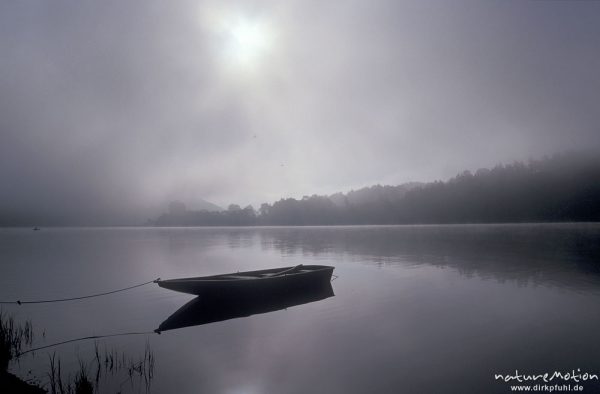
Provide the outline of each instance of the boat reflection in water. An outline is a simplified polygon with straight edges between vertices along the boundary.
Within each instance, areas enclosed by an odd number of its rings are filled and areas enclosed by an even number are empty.
[[[335,295],[330,282],[325,282],[302,288],[292,288],[277,292],[257,292],[253,294],[243,291],[239,293],[231,292],[224,294],[207,295],[198,297],[185,304],[164,321],[155,332],[159,333],[164,331],[207,324],[226,320],[271,312],[295,306],[318,301],[331,297]]]

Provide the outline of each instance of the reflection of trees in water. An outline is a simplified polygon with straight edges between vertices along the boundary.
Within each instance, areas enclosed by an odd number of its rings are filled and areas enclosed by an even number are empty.
[[[274,249],[288,255],[319,256],[328,254],[345,256],[349,259],[370,263],[413,265],[427,264],[442,267],[450,267],[465,275],[474,275],[502,280],[512,280],[527,283],[540,283],[580,287],[586,281],[597,285],[600,280],[600,225],[557,224],[553,225],[492,225],[436,226],[279,228],[253,230],[259,232],[261,247],[266,250]]]

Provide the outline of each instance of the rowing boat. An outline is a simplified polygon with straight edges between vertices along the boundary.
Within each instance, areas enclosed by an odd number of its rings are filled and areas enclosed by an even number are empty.
[[[318,265],[299,265],[292,267],[287,267],[253,271],[241,272],[209,276],[163,280],[156,281],[159,286],[170,290],[197,295],[235,294],[240,295],[246,293],[272,295],[300,289],[308,289],[321,286],[325,283],[330,283],[334,267]]]

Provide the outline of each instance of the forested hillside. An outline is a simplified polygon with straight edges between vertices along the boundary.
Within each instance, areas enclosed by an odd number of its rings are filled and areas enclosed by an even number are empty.
[[[466,171],[445,182],[439,181],[424,184],[412,183],[395,186],[374,186],[346,193],[338,193],[331,196],[307,196],[300,199],[286,198],[271,204],[263,203],[257,211],[251,205],[243,209],[236,205],[230,205],[228,210],[218,212],[196,211],[183,211],[175,215],[171,213],[160,216],[153,224],[160,225],[328,225],[363,224],[471,223],[511,222],[586,221],[600,221],[600,160],[590,154],[570,153],[527,162],[517,162],[507,165],[499,165],[491,169],[480,169],[473,173]]]

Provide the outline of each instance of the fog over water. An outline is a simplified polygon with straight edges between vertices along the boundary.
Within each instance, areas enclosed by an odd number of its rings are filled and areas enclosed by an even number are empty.
[[[191,208],[200,197],[225,207],[230,201],[243,205],[314,193],[325,194],[371,185],[447,179],[459,172],[574,149],[600,150],[600,73],[600,2],[489,2],[393,1],[329,3],[313,1],[255,1],[243,2],[191,1],[166,2],[152,1],[65,2],[0,2],[0,216],[55,218],[78,224],[137,223],[164,210],[168,201],[179,198]]]
[[[600,269],[600,224],[511,224],[505,225],[189,228],[51,228],[36,232],[26,229],[0,229],[0,300],[28,300],[61,298],[116,289],[160,277],[166,279],[305,264],[334,265],[333,296],[284,309],[207,324],[216,309],[204,296],[194,300],[208,303],[191,314],[197,323],[155,334],[151,331],[164,324],[195,296],[168,290],[151,283],[126,292],[71,302],[3,306],[4,312],[16,316],[20,322],[30,319],[36,332],[33,347],[94,335],[140,332],[149,334],[98,339],[100,349],[115,348],[136,359],[148,340],[156,361],[151,393],[317,393],[321,394],[408,393],[511,393],[511,384],[495,380],[494,374],[538,374],[578,370],[597,374],[600,369]],[[49,356],[56,352],[65,374],[78,370],[78,362],[92,359],[95,341],[82,341],[36,351],[13,363],[11,371],[25,378],[30,369],[46,383]],[[103,384],[98,393],[130,392],[144,392],[115,378]],[[600,381],[585,382],[583,392],[598,392]],[[286,297],[273,297],[274,304]],[[238,301],[242,306],[250,296]],[[557,378],[551,384],[563,384]]]

